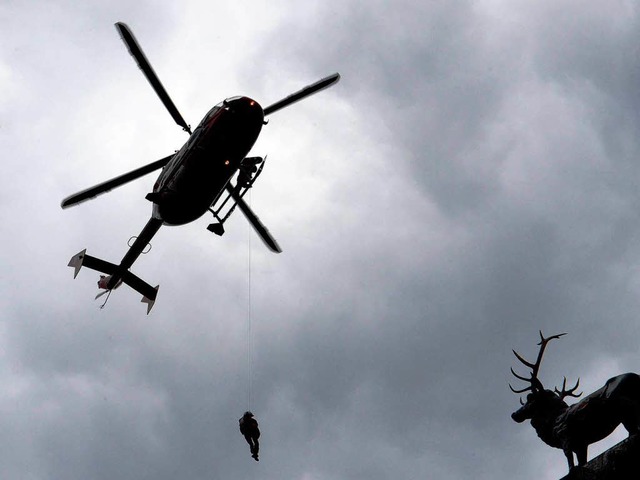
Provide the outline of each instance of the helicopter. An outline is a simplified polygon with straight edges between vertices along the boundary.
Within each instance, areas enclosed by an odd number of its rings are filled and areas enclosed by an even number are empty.
[[[256,101],[243,95],[227,98],[210,109],[193,132],[172,101],[129,27],[124,22],[116,22],[115,28],[139,67],[174,120],[190,136],[185,144],[175,153],[67,197],[60,203],[63,209],[82,203],[162,168],[151,192],[144,197],[153,204],[151,217],[129,248],[118,265],[87,254],[85,249],[72,257],[68,265],[74,269],[74,279],[83,266],[102,273],[97,287],[104,290],[96,298],[115,289],[124,283],[143,295],[141,302],[147,304],[147,315],[152,310],[160,285],[153,287],[132,273],[130,268],[147,247],[162,225],[177,226],[190,223],[210,211],[216,221],[206,228],[216,235],[223,235],[225,223],[237,206],[269,249],[277,254],[282,251],[276,240],[244,200],[243,196],[249,190],[264,168],[266,158],[247,156],[258,137],[267,116],[290,105],[337,83],[341,76],[337,73],[330,75],[264,108]]]

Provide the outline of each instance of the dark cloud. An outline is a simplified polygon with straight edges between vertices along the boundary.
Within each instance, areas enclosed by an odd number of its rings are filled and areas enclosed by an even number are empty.
[[[39,3],[3,8],[14,20],[0,51],[0,85],[10,85],[14,97],[0,101],[0,134],[9,158],[0,201],[3,217],[1,356],[2,462],[6,478],[185,478],[261,476],[265,478],[501,478],[505,472],[523,479],[558,478],[566,472],[563,455],[538,441],[532,428],[510,421],[519,399],[508,390],[509,366],[521,369],[510,348],[533,358],[539,331],[571,334],[550,346],[540,375],[549,387],[580,376],[587,393],[615,374],[637,369],[637,179],[637,15],[569,1],[559,3],[423,5],[405,1],[393,4],[336,4],[215,7],[192,1],[183,8],[142,4],[134,7],[58,4],[45,14]],[[286,250],[278,257],[267,253],[239,217],[231,220],[224,238],[215,238],[204,229],[209,219],[176,229],[163,229],[132,271],[162,288],[154,311],[147,318],[136,294],[125,287],[115,292],[104,310],[91,303],[96,277],[84,269],[74,282],[65,262],[80,249],[116,261],[149,216],[150,206],[142,199],[153,181],[151,177],[64,213],[57,205],[63,196],[161,156],[184,141],[123,48],[111,24],[118,19],[130,23],[175,100],[190,121],[237,88],[267,104],[335,70],[344,77],[337,86],[272,117],[255,150],[271,159],[250,201]],[[263,455],[256,465],[237,429],[237,419],[249,405],[263,426]],[[247,348],[250,311],[252,349]]]

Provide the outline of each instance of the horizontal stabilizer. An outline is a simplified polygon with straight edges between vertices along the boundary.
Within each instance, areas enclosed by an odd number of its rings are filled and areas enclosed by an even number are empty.
[[[129,271],[122,273],[119,266],[95,257],[86,254],[86,248],[74,256],[73,256],[68,265],[70,267],[74,268],[74,277],[75,279],[79,271],[83,266],[111,276],[111,280],[117,288],[120,281],[128,285],[142,295],[143,295],[142,302],[147,304],[147,315],[151,311],[156,299],[159,286],[153,287]]]
[[[74,268],[74,279],[76,278],[78,273],[83,266],[112,276],[117,270],[118,266],[114,264],[86,254],[86,248],[80,252],[71,258],[71,259],[67,266]]]
[[[141,279],[130,272],[126,272],[122,277],[123,282],[128,285],[139,293],[143,295],[141,302],[148,304],[147,310],[147,314],[149,313],[156,299],[159,286],[153,287]]]

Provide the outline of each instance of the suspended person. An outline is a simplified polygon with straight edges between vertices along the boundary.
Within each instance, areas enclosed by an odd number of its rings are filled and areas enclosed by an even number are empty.
[[[260,431],[258,427],[258,423],[251,411],[248,411],[244,413],[243,417],[239,419],[239,427],[241,433],[245,438],[250,447],[251,455],[256,461],[259,461],[258,455],[259,449],[259,443]]]
[[[260,157],[246,157],[240,165],[239,169],[239,173],[237,179],[237,186],[238,190],[242,188],[246,188],[250,187],[254,175],[258,169],[256,165],[262,162],[264,160]]]

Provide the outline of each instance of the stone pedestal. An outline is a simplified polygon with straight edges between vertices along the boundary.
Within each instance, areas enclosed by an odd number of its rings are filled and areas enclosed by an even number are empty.
[[[588,462],[585,466],[574,468],[571,473],[559,480],[640,480],[640,435],[635,435],[614,446],[597,457]]]

